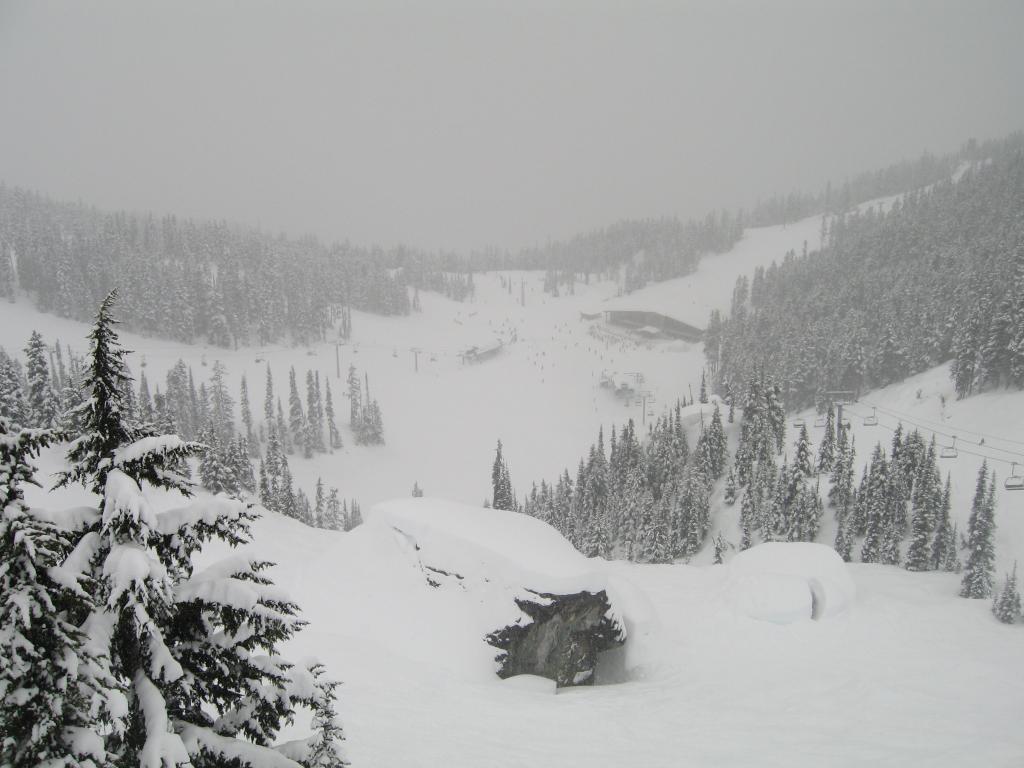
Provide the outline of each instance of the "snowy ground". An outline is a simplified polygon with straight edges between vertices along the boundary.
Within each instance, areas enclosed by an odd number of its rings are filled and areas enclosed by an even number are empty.
[[[369,524],[349,534],[316,531],[270,514],[256,524],[256,549],[279,564],[275,575],[300,602],[311,624],[294,642],[296,652],[317,654],[345,684],[340,695],[354,766],[600,766],[1021,765],[1024,737],[1016,722],[1024,708],[1024,628],[996,624],[987,602],[958,599],[956,575],[909,573],[884,566],[849,566],[858,594],[852,610],[830,619],[775,626],[735,613],[727,596],[729,566],[711,566],[704,552],[689,565],[649,566],[593,561],[585,565],[609,583],[631,631],[626,655],[604,675],[617,683],[553,694],[546,686],[515,686],[493,677],[489,649],[480,636],[482,614],[471,593],[429,587],[389,527],[371,513]],[[675,342],[636,342],[578,314],[613,307],[655,309],[703,325],[711,308],[727,309],[735,277],[818,240],[820,218],[792,225],[750,230],[732,253],[706,259],[697,274],[616,299],[614,284],[594,284],[554,300],[542,293],[540,273],[512,273],[513,293],[502,290],[498,274],[477,275],[477,299],[464,305],[423,293],[423,313],[402,319],[356,314],[354,343],[339,348],[342,378],[350,362],[369,374],[371,390],[383,408],[387,445],[382,448],[347,447],[337,454],[291,461],[299,485],[309,491],[318,476],[368,507],[389,498],[407,496],[415,480],[431,495],[477,505],[488,493],[494,441],[501,437],[518,492],[573,465],[593,440],[599,427],[643,414],[599,386],[600,371],[643,372],[657,412],[700,384],[701,346]],[[956,403],[944,366],[864,398],[848,408],[862,462],[877,438],[888,444],[897,421],[959,435],[960,457],[947,461],[956,491],[954,514],[963,528],[981,454],[1008,461],[1024,450],[1024,393],[989,393]],[[331,380],[341,421],[347,411],[332,344],[228,351],[125,336],[137,374],[144,354],[151,387],[182,356],[203,380],[215,359],[223,359],[233,380],[246,373],[255,417],[261,415],[265,362],[270,361],[278,394],[286,401],[287,367],[316,368]],[[0,346],[22,348],[32,328],[84,350],[85,325],[36,313],[25,301],[0,305]],[[999,493],[997,516],[1000,571],[1024,553],[1024,494]],[[456,353],[485,337],[514,332],[517,340],[491,361],[463,367]],[[64,491],[45,500],[47,507],[84,502],[78,491]],[[722,519],[724,537],[738,541],[735,506]],[[549,570],[573,563],[574,554],[547,554]],[[870,403],[879,406],[877,428],[862,425]],[[526,280],[526,307],[518,306],[519,280]],[[58,455],[44,456],[45,470],[56,469]],[[423,349],[415,373],[411,347]],[[822,541],[834,534],[826,521]],[[996,462],[1000,478],[1010,466]]]

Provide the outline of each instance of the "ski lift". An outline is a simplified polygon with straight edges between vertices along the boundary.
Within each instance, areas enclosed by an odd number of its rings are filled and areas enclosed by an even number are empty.
[[[851,427],[851,423],[849,419],[845,417],[840,421],[840,426],[844,429],[848,429]]]
[[[1007,490],[1024,490],[1024,474],[1019,473],[1017,470],[1017,463],[1013,461],[1010,475],[1004,480],[1004,488]]]
[[[878,424],[877,411],[876,407],[872,407],[872,415],[864,417],[863,422],[864,426],[877,426]]]
[[[958,452],[956,448],[956,436],[953,436],[952,443],[948,446],[943,446],[940,451],[940,458],[958,458]]]
[[[820,414],[815,420],[814,425],[815,427],[822,428],[826,426],[827,420],[826,416]]]
[[[794,429],[801,429],[806,427],[806,421],[802,418],[798,418],[793,421],[792,425]]]

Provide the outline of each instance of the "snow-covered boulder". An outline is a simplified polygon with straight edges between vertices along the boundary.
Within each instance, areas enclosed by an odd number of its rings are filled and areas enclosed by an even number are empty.
[[[598,653],[623,644],[626,631],[608,596],[605,571],[597,569],[550,525],[520,513],[469,506],[435,499],[413,498],[379,504],[370,511],[367,526],[393,530],[411,566],[421,571],[424,583],[444,594],[465,596],[462,602],[466,615],[459,623],[479,628],[478,639],[499,649],[496,671],[502,678],[525,674],[540,675],[563,686],[593,683]]]
[[[729,575],[726,585],[726,599],[736,612],[756,619],[778,623],[786,623],[806,619],[823,619],[840,613],[851,607],[855,598],[855,587],[846,565],[832,548],[820,544],[799,542],[769,542],[741,552],[728,564]]]
[[[499,664],[498,676],[505,678],[521,675],[534,675],[553,680],[558,687],[594,684],[599,653],[622,645],[625,641],[625,629],[612,615],[607,593],[603,590],[595,593],[585,591],[574,594],[537,594],[534,600],[515,600],[527,620],[520,619],[488,635],[487,640],[501,651],[495,659]]]

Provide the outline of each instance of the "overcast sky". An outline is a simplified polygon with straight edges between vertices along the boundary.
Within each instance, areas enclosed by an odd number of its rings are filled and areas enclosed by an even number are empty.
[[[404,242],[432,248],[515,247],[565,236],[626,217],[702,214],[712,208],[748,205],[774,192],[809,189],[922,152],[952,150],[969,137],[988,138],[1024,127],[1024,2],[674,2],[380,2],[51,2],[0,0],[0,180],[100,206],[213,217],[364,244]]]

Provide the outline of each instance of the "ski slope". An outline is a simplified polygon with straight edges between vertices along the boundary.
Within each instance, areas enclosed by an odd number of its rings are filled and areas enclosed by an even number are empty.
[[[302,348],[279,345],[232,350],[121,334],[125,346],[136,351],[128,360],[136,377],[144,370],[151,389],[164,381],[168,369],[181,357],[193,368],[197,383],[208,378],[215,359],[224,362],[236,402],[241,374],[246,376],[254,419],[261,421],[267,363],[271,368],[276,392],[288,411],[288,368],[296,367],[300,394],[305,403],[305,370],[314,369],[330,382],[345,448],[336,454],[290,459],[297,486],[309,493],[318,477],[366,506],[409,492],[417,481],[427,494],[478,505],[490,492],[490,468],[496,441],[501,438],[516,492],[528,492],[530,483],[572,468],[596,437],[599,427],[645,419],[637,400],[626,402],[600,386],[602,371],[642,375],[650,412],[658,413],[681,397],[698,394],[704,359],[701,344],[636,339],[609,325],[580,318],[627,299],[654,307],[654,297],[664,294],[682,306],[698,300],[701,308],[694,322],[703,328],[711,308],[728,310],[736,277],[780,258],[821,228],[817,217],[792,225],[749,230],[733,252],[708,257],[694,276],[653,286],[616,300],[616,283],[577,284],[575,294],[552,298],[543,292],[541,271],[475,274],[476,297],[462,304],[425,291],[420,296],[423,311],[407,317],[383,317],[354,311],[352,342],[336,347],[333,339]],[[50,344],[56,339],[84,353],[87,325],[37,312],[26,297],[14,304],[0,303],[0,346],[19,354],[33,328]],[[370,393],[381,402],[387,444],[382,447],[356,447],[347,428],[347,402],[342,395],[349,364],[369,375]],[[463,364],[459,352],[497,339],[507,341],[498,356],[477,364]]]
[[[617,298],[613,283],[595,283],[556,299],[541,292],[541,273],[478,274],[476,299],[463,305],[424,292],[421,313],[402,319],[354,313],[354,341],[337,349],[342,379],[336,379],[335,344],[231,350],[123,336],[136,375],[144,368],[152,388],[180,356],[202,381],[219,358],[234,382],[245,372],[256,419],[260,419],[266,363],[271,365],[277,393],[287,402],[287,368],[315,368],[331,381],[346,447],[339,453],[290,461],[298,485],[309,492],[318,476],[363,503],[367,524],[349,533],[317,531],[269,512],[255,524],[253,550],[278,564],[274,576],[300,604],[310,625],[291,642],[290,656],[317,655],[344,684],[339,695],[353,766],[688,766],[1018,766],[1024,755],[1024,733],[1016,725],[1024,705],[1024,628],[999,625],[986,602],[958,599],[959,576],[857,564],[844,566],[855,590],[848,607],[819,621],[793,618],[790,584],[756,594],[768,616],[789,616],[789,624],[756,619],[733,565],[711,566],[710,547],[687,564],[653,566],[585,559],[536,520],[528,532],[497,514],[436,499],[477,506],[489,493],[494,443],[500,436],[517,492],[576,463],[602,426],[643,418],[640,408],[599,387],[601,371],[642,372],[656,412],[699,386],[703,355],[699,344],[637,341],[579,315],[618,305],[664,312],[703,325],[711,308],[727,310],[735,278],[816,241],[820,218],[788,226],[749,230],[733,252],[706,259],[696,274]],[[626,648],[601,662],[599,686],[558,692],[541,680],[499,681],[482,634],[515,613],[512,597],[534,580],[606,586],[629,631]],[[942,465],[953,474],[955,517],[963,530],[981,454],[1006,460],[1023,448],[1024,392],[994,392],[955,402],[944,365],[847,406],[862,464],[877,438],[887,445],[898,419],[960,437],[961,456]],[[384,410],[386,447],[355,447],[348,431],[342,382],[350,362],[369,374],[371,392]],[[84,351],[85,325],[41,314],[25,301],[0,305],[0,343],[10,351],[23,347],[32,328]],[[998,494],[996,551],[1001,572],[1024,553],[1024,494]],[[422,560],[474,572],[473,587],[427,585]],[[459,351],[497,336],[508,340],[498,356],[476,365],[462,365]],[[78,488],[45,495],[30,488],[28,501],[52,508],[90,502]],[[738,506],[716,512],[716,531],[736,543]],[[60,467],[60,453],[51,449],[40,459],[44,476]],[[386,501],[407,496],[416,480],[433,499]],[[879,427],[862,424],[871,403],[878,407]],[[827,511],[819,541],[829,542],[835,532]],[[700,406],[687,412],[694,436]]]

